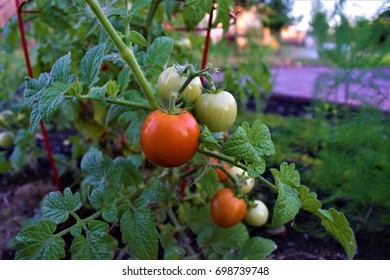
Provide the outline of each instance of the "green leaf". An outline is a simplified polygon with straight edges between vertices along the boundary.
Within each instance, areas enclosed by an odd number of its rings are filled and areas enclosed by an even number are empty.
[[[90,87],[99,81],[98,74],[99,76],[101,64],[104,58],[104,54],[105,44],[101,44],[93,48],[88,51],[81,61],[80,68],[80,79],[83,85]]]
[[[346,218],[342,212],[338,212],[335,208],[329,208],[328,213],[334,218],[331,220],[325,216],[321,217],[322,223],[328,233],[330,233],[343,247],[348,257],[348,259],[352,259],[356,253],[357,246],[356,241],[354,234],[352,230],[349,226],[349,224]]]
[[[118,96],[119,89],[118,91],[118,86],[116,82],[117,81],[110,80],[106,83],[105,87],[106,85],[107,92],[112,98],[116,98],[117,94]]]
[[[155,222],[156,218],[154,212],[147,208],[137,208],[133,213],[129,210],[124,213],[121,218],[120,225],[120,229],[122,234],[122,238],[123,242],[128,244],[128,248],[131,253],[139,259],[157,259],[158,251],[158,234]]]
[[[56,192],[52,192],[47,195],[46,196],[43,201],[42,208],[42,213],[44,218],[53,222],[57,224],[64,222],[68,219],[70,212],[74,212],[81,208],[81,201],[79,193],[72,194],[72,192],[69,188],[65,188],[64,193]]]
[[[155,39],[151,45],[148,49],[144,57],[144,65],[148,68],[147,73],[150,74],[155,74],[161,72],[164,66],[167,62],[173,50],[174,42],[172,38],[163,36]]]
[[[130,81],[130,77],[132,72],[130,67],[126,66],[120,72],[118,76],[117,84],[118,86],[118,90],[120,93],[125,91],[127,88]]]
[[[196,184],[198,188],[202,190],[206,193],[208,197],[212,197],[220,187],[220,183],[218,177],[218,176],[214,169],[209,166],[205,166],[204,168],[200,168],[198,171],[198,176],[201,176],[200,177]]]
[[[102,216],[103,219],[108,222],[112,222],[111,223],[115,221],[117,217],[117,208],[115,204],[111,204],[103,209]]]
[[[77,260],[107,260],[112,259],[113,255],[113,250],[111,250],[112,244],[116,242],[113,237],[107,234],[109,227],[107,223],[101,221],[93,220],[88,223],[86,230],[85,235],[86,236],[80,235],[74,238],[70,248],[71,254],[72,259]]]
[[[153,0],[137,0],[135,1],[131,1],[133,2],[129,14],[131,16],[137,15],[141,9],[148,5]]]
[[[148,46],[148,42],[146,40],[141,34],[134,30],[133,30],[129,33],[128,38],[128,40],[133,43],[144,47]]]
[[[59,82],[54,82],[51,86],[45,89],[42,94],[39,103],[40,109],[40,113],[41,117],[45,123],[50,122],[52,118],[59,108],[65,99],[64,96],[68,89],[68,86]]]
[[[154,177],[150,180],[149,180],[147,185],[143,190],[141,194],[137,200],[135,205],[138,207],[145,207],[151,204],[152,203],[166,201],[171,197],[171,193],[169,191],[161,182],[158,178]]]
[[[71,65],[70,52],[57,60],[53,66],[50,72],[50,78],[51,82],[58,82],[65,85],[65,87],[67,87],[71,84],[74,79],[74,77],[71,73]]]
[[[222,228],[215,226],[213,237],[211,241],[212,247],[216,252],[222,255],[229,251],[235,250],[239,250],[241,246],[242,242],[243,242],[249,238],[249,234],[246,227],[241,223],[233,227],[229,228]]]
[[[107,90],[107,84],[103,85],[105,86],[99,87],[92,87],[89,92],[89,95],[94,98],[99,99],[97,100],[103,101],[104,98]]]
[[[44,89],[49,85],[50,81],[49,75],[46,73],[41,73],[38,80],[28,77],[26,79],[25,83],[24,98],[27,105],[31,107],[33,104],[38,102],[41,95]]]
[[[237,129],[226,142],[222,145],[222,152],[227,155],[235,157],[246,161],[251,163],[256,162],[260,162],[261,158],[256,151],[255,147],[250,143],[249,138],[246,131],[242,127],[238,127]]]
[[[213,4],[213,0],[186,0],[185,5],[183,11],[183,18],[186,25],[189,29],[193,28],[205,17],[206,13],[210,13]]]
[[[249,176],[255,178],[260,175],[262,175],[265,171],[266,167],[266,163],[264,159],[262,157],[260,162],[256,162],[248,164],[247,168],[247,172]]]
[[[115,168],[113,168],[113,163],[112,159],[107,156],[103,156],[101,152],[94,150],[85,154],[81,162],[81,170],[87,175],[87,179],[89,183],[96,186],[107,185],[109,184],[111,180],[114,181],[119,178],[115,178]]]
[[[300,185],[300,186],[295,188],[298,190],[298,191],[300,199],[302,204],[301,207],[306,211],[316,215],[322,206],[321,202],[317,199],[317,194],[313,192],[310,192],[309,188],[305,187],[307,186]]]
[[[39,102],[42,94],[44,90],[49,86],[50,80],[49,76],[46,72],[40,75],[38,80],[30,78],[26,78],[24,94],[24,99],[27,105],[31,107],[32,111],[30,115],[30,132],[34,132],[41,118]]]
[[[277,185],[278,191],[278,196],[274,208],[273,212],[272,225],[273,227],[277,227],[282,225],[292,220],[296,215],[298,213],[301,206],[301,202],[299,198],[298,191],[285,184],[281,183]]]
[[[83,226],[80,225],[72,227],[71,231],[70,232],[73,237],[76,237],[82,234],[82,227]]]
[[[248,239],[243,242],[240,247],[240,251],[238,257],[239,260],[245,260],[243,259],[254,260],[267,259],[271,254],[273,251],[277,249],[277,245],[272,240],[264,238],[258,237],[255,237]]]
[[[100,184],[100,185],[94,187],[90,195],[89,194],[89,199],[91,204],[94,209],[98,210],[111,205],[115,202],[116,196],[114,189],[104,184]]]
[[[253,124],[251,128],[248,123],[244,122],[242,126],[246,131],[250,142],[255,148],[257,152],[260,156],[269,156],[274,154],[275,152],[274,145],[272,141],[270,132],[268,127],[264,124],[262,124],[260,120],[256,120]]]
[[[234,1],[232,0],[218,0],[217,3],[218,3],[217,8],[217,16],[215,20],[214,26],[215,26],[219,23],[222,23],[223,25],[224,32],[227,32],[229,28],[230,24],[230,11],[231,11],[230,7],[234,7],[235,5]]]
[[[56,229],[56,225],[52,221],[46,220],[38,221],[37,225],[29,227],[16,235],[16,241],[15,245],[16,251],[16,260],[32,260],[61,259],[65,257],[65,241],[60,237],[53,234]]]
[[[114,161],[114,168],[117,169],[121,169],[121,176],[119,181],[124,185],[128,186],[133,185],[137,186],[144,182],[144,176],[142,172],[136,167],[130,158],[117,157]]]
[[[217,140],[209,130],[206,126],[201,126],[201,128],[200,143],[201,143],[208,148],[212,150],[219,150],[221,147]]]
[[[288,165],[285,161],[284,163],[282,163],[280,167],[280,172],[276,169],[270,169],[271,172],[275,180],[276,184],[281,183],[283,183],[288,185],[292,187],[299,187],[300,185],[300,177],[299,173],[295,168],[295,163],[289,164]]]

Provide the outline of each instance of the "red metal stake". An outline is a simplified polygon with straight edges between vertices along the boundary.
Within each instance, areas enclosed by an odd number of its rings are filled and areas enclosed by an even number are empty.
[[[22,16],[21,6],[26,2],[19,4],[19,0],[15,0],[19,29],[21,37],[21,41],[23,49],[27,70],[29,76],[33,78],[33,74],[29,56],[27,44],[24,27],[24,22]],[[50,164],[54,179],[54,181],[58,191],[63,192],[63,188],[60,181],[57,169],[55,163],[53,155],[48,136],[45,126],[42,120],[39,121],[40,127],[43,136],[45,148],[47,152],[48,158]]]
[[[215,9],[214,3],[213,5],[210,14],[207,31],[205,41],[202,60],[201,69],[205,69],[207,63],[209,50],[210,44],[210,35],[212,27],[213,13]],[[205,82],[205,78],[204,77],[200,77],[202,78],[202,84],[206,83]]]

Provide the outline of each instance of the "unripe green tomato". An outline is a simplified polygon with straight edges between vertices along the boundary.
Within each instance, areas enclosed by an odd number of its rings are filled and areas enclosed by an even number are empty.
[[[160,74],[157,85],[157,94],[167,105],[169,102],[169,98],[171,93],[178,91],[188,78],[187,76],[179,74],[174,66],[167,68]],[[182,94],[182,96],[187,98],[190,103],[193,103],[201,95],[202,91],[202,84],[200,78],[196,76],[185,89]]]
[[[261,226],[265,224],[267,222],[269,214],[269,211],[267,207],[262,201],[258,200],[254,200],[253,202],[256,206],[252,208],[249,208],[245,216],[245,222],[250,225],[255,226]]]
[[[5,121],[14,115],[14,113],[10,110],[5,110],[1,112],[0,115],[0,122],[5,123],[3,122],[7,122]]]
[[[228,129],[232,126],[236,119],[237,115],[237,104],[235,99],[232,94],[226,91],[222,91],[219,93],[209,93],[203,94],[196,100],[195,105],[195,113],[198,120],[200,124],[206,125],[211,132],[219,132],[224,131]]]
[[[179,47],[190,49],[192,48],[192,46],[191,42],[189,38],[181,38],[183,39],[176,40],[175,43],[176,46]]]
[[[255,179],[249,176],[247,172],[244,170],[236,166],[234,166],[230,169],[230,173],[235,177],[240,176],[244,179],[243,183],[238,186],[240,188],[237,190],[243,194],[247,194],[252,191],[253,188],[255,184]]]
[[[0,132],[0,147],[4,148],[8,148],[12,146],[13,146],[15,137],[13,133],[9,131],[4,131]]]

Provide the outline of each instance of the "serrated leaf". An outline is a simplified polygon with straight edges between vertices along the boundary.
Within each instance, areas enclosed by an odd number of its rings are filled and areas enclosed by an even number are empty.
[[[131,159],[119,157],[114,160],[114,168],[119,169],[117,168],[122,168],[121,177],[120,182],[126,186],[133,185],[137,186],[144,182],[144,178],[143,174],[134,164]]]
[[[147,73],[150,74],[159,73],[167,62],[173,50],[174,42],[172,38],[163,36],[155,39],[148,49],[144,57],[144,65],[148,68]]]
[[[233,250],[238,250],[243,242],[249,238],[249,234],[247,230],[246,226],[240,223],[230,228],[222,228],[215,226],[215,230],[211,242],[213,250],[222,255],[223,255],[227,252]]]
[[[129,14],[131,16],[137,15],[140,10],[149,4],[153,0],[137,0],[135,1],[131,1],[133,2]]]
[[[85,154],[81,162],[81,169],[87,176],[88,182],[93,185],[99,186],[100,185],[109,185],[109,179],[114,176],[110,174],[113,168],[113,162],[111,158],[102,155],[101,151],[92,151]]]
[[[53,222],[57,224],[64,222],[68,219],[70,212],[74,212],[81,208],[81,203],[80,194],[78,193],[73,194],[69,188],[65,188],[64,193],[56,192],[52,192],[47,195],[46,196],[43,201],[42,208],[42,214],[44,218]]]
[[[147,208],[136,208],[135,212],[127,211],[122,215],[120,223],[120,229],[122,234],[122,238],[123,242],[128,244],[128,249],[133,255],[139,259],[157,259],[158,247],[158,234],[155,222],[156,218],[154,212]]]
[[[298,213],[301,206],[301,202],[299,198],[298,191],[285,184],[281,183],[277,186],[278,190],[278,194],[276,202],[274,208],[273,212],[272,225],[273,227],[277,227],[282,225],[292,220],[296,215]]]
[[[250,163],[255,162],[259,162],[261,161],[260,157],[257,153],[255,148],[253,146],[249,141],[249,138],[246,131],[242,127],[238,127],[237,129],[226,142],[222,145],[222,152],[227,155],[235,157],[239,159],[242,159]]]
[[[106,83],[105,87],[106,85],[106,90],[109,95],[115,99],[118,94],[118,86],[116,82],[117,81],[110,80]]]
[[[82,229],[81,225],[77,226],[74,226],[71,230],[70,232],[73,237],[76,237],[82,234]]]
[[[234,7],[235,5],[234,1],[232,0],[217,0],[218,5],[217,6],[217,17],[216,17],[214,25],[221,23],[223,24],[223,28],[224,32],[227,32],[229,28],[230,24],[230,7]]]
[[[193,28],[205,17],[206,13],[210,13],[213,3],[213,1],[209,0],[186,0],[185,5],[183,11],[183,18],[186,25],[189,29]]]
[[[30,132],[34,133],[36,130],[39,123],[41,119],[40,111],[39,107],[39,103],[34,103],[32,106],[32,110],[30,114]]]
[[[280,172],[276,169],[270,169],[271,172],[275,180],[276,184],[281,183],[283,183],[288,185],[292,187],[296,187],[300,186],[300,177],[299,172],[295,169],[295,165],[294,163],[288,164],[285,162],[283,163],[282,163],[280,167]]]
[[[104,208],[102,214],[102,218],[106,221],[111,223],[115,221],[117,217],[117,208],[115,204],[112,204],[107,207]]]
[[[247,168],[247,172],[249,176],[255,178],[260,175],[262,175],[265,171],[266,167],[266,163],[264,159],[262,157],[260,162],[256,162],[248,164]]]
[[[80,235],[74,238],[70,248],[71,254],[72,259],[79,260],[105,260],[112,259],[113,255],[113,252],[110,247],[113,242],[115,242],[113,237],[107,234],[109,227],[107,223],[101,221],[93,220],[88,223],[86,231],[86,236]]]
[[[50,122],[52,118],[59,108],[65,99],[64,96],[68,89],[68,86],[59,82],[54,82],[51,86],[45,89],[42,94],[39,102],[40,112],[41,117],[45,123]]]
[[[58,82],[65,85],[65,87],[67,87],[71,84],[74,79],[74,77],[71,73],[71,65],[70,52],[57,60],[53,66],[50,72],[50,76],[51,82]]]
[[[256,120],[253,124],[251,128],[248,123],[244,122],[242,125],[243,127],[246,131],[248,135],[250,143],[254,146],[257,152],[260,156],[269,156],[275,153],[274,145],[272,141],[270,132],[268,127],[264,124],[262,124],[260,120]]]
[[[38,221],[37,225],[29,227],[16,235],[16,240],[15,247],[17,251],[16,254],[16,259],[21,260],[32,260],[61,259],[65,257],[65,241],[60,237],[53,234],[56,229],[56,225],[52,221],[46,220]]]
[[[107,89],[107,84],[101,87],[93,87],[90,89],[89,94],[90,96],[101,101],[104,99]]]
[[[221,147],[217,140],[209,130],[206,126],[201,126],[201,128],[200,143],[201,143],[208,148],[212,150],[219,150]]]
[[[356,241],[354,234],[352,230],[349,226],[349,224],[346,218],[342,212],[338,212],[335,208],[330,208],[328,211],[332,217],[333,221],[325,217],[321,217],[322,224],[325,228],[327,232],[333,236],[343,247],[348,257],[348,259],[352,259],[356,253],[357,246]]]
[[[299,191],[299,195],[302,205],[301,204],[302,209],[313,214],[316,214],[322,206],[321,202],[317,199],[317,194],[313,192],[310,192],[309,188],[305,187],[307,186],[300,185],[300,186],[295,188]]]
[[[254,237],[249,239],[248,239],[243,242],[240,247],[240,251],[238,257],[239,260],[245,260],[243,259],[254,260],[267,259],[271,254],[271,253],[277,249],[277,246],[274,241],[273,241],[269,239],[258,237]]]
[[[25,82],[24,99],[27,105],[31,107],[34,104],[39,102],[39,100],[40,96],[45,88],[49,85],[50,81],[49,75],[46,73],[41,73],[38,80],[31,78],[27,77]]]
[[[204,168],[200,168],[198,171],[198,176],[201,176],[200,177],[196,184],[198,188],[205,192],[206,193],[208,197],[212,197],[220,187],[220,183],[218,177],[218,176],[214,169],[209,167],[210,166],[205,166]]]
[[[103,60],[104,56],[105,44],[101,44],[93,48],[88,51],[81,61],[80,68],[80,80],[83,85],[90,87],[99,81],[98,74],[99,76],[101,64]]]
[[[171,194],[167,188],[155,177],[154,177],[150,180],[149,180],[147,185],[143,190],[141,194],[137,200],[135,205],[138,207],[145,207],[152,203],[156,202],[160,202],[167,201],[171,196]]]
[[[148,46],[148,43],[144,37],[138,32],[134,30],[133,30],[129,33],[128,38],[128,40],[133,43],[143,47]]]
[[[118,75],[117,86],[118,84],[118,90],[120,93],[125,91],[127,88],[130,81],[130,77],[132,72],[130,67],[124,67],[120,72]]]
[[[101,209],[106,206],[113,204],[116,198],[116,196],[115,192],[113,188],[109,187],[103,183],[98,185],[94,187],[89,197],[90,202],[93,208],[98,210]]]

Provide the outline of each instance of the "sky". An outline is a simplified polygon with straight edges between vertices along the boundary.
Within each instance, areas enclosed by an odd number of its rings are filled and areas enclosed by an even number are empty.
[[[348,16],[363,16],[369,19],[374,15],[384,2],[383,0],[347,0],[345,6],[344,10]],[[309,23],[311,16],[311,0],[296,0],[291,14],[295,17],[303,16],[302,20],[297,26],[298,29],[303,30],[307,30],[309,27]],[[333,11],[336,0],[322,0],[323,5],[327,10],[329,12]]]

